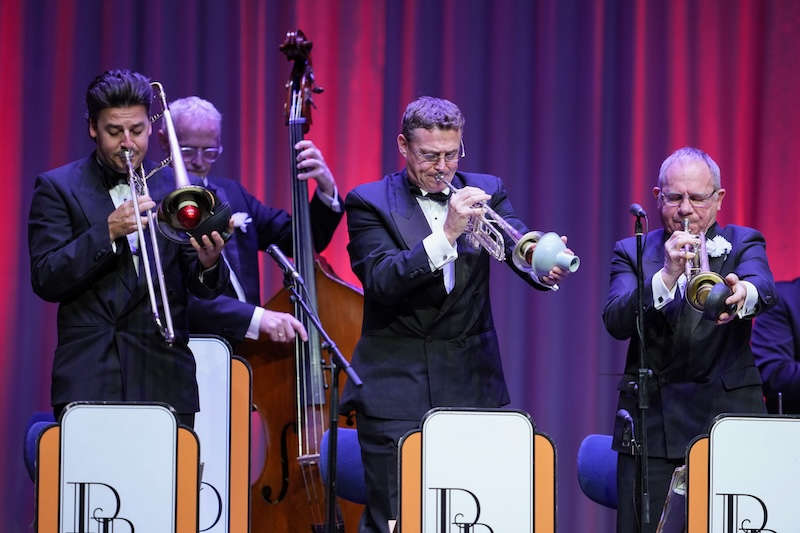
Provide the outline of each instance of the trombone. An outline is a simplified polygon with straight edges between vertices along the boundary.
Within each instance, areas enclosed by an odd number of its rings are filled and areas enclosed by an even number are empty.
[[[128,174],[128,182],[135,212],[140,213],[138,196],[148,194],[147,179],[172,162],[174,170],[176,187],[159,205],[157,219],[151,208],[144,213],[147,219],[154,262],[164,316],[163,321],[156,301],[156,294],[141,217],[136,215],[137,232],[142,265],[144,269],[153,319],[166,343],[171,345],[176,341],[162,264],[157,241],[156,227],[168,239],[179,244],[187,244],[192,236],[200,243],[201,236],[216,231],[226,240],[231,237],[227,229],[231,213],[229,204],[220,204],[215,194],[203,187],[191,184],[181,155],[177,136],[162,84],[152,81],[151,85],[162,106],[162,112],[150,117],[151,122],[163,119],[170,147],[170,155],[147,174],[141,164],[138,174],[133,167],[131,150],[123,149],[123,157]]]
[[[173,345],[175,337],[170,308],[165,288],[165,282],[161,260],[155,232],[156,222],[152,209],[148,209],[145,214],[148,220],[148,226],[153,250],[154,262],[159,283],[165,322],[163,323],[156,303],[155,292],[149,259],[149,253],[145,244],[144,232],[140,216],[135,216],[139,241],[139,250],[142,258],[140,262],[144,267],[153,320],[167,344]],[[145,175],[139,176],[133,168],[130,149],[123,149],[123,155],[128,173],[129,185],[135,213],[140,213],[138,195],[148,195],[148,190]]]

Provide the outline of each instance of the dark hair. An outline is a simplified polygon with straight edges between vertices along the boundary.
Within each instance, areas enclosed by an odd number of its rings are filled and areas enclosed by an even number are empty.
[[[403,115],[401,126],[401,132],[406,139],[411,141],[411,131],[417,128],[431,130],[435,128],[447,130],[463,130],[465,119],[458,107],[453,103],[445,99],[423,96],[409,103]]]
[[[90,123],[96,123],[99,114],[103,109],[115,107],[130,107],[143,104],[149,114],[152,97],[152,91],[149,78],[139,73],[124,69],[107,70],[94,79],[88,87],[86,96],[87,112],[87,117]]]

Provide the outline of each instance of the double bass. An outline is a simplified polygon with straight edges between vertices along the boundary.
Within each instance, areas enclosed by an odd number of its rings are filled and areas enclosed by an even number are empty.
[[[237,347],[237,352],[247,357],[253,372],[253,401],[265,426],[266,456],[264,467],[251,489],[251,531],[277,533],[324,532],[326,517],[326,493],[320,470],[320,442],[327,425],[330,401],[325,364],[318,333],[290,299],[288,291],[283,289],[268,301],[265,307],[273,311],[292,312],[304,325],[310,339],[305,343],[297,336],[294,346],[270,341],[245,341]],[[305,281],[307,295],[327,332],[345,355],[350,356],[359,337],[363,310],[363,293],[339,279],[321,257],[315,258],[312,241],[307,182],[297,179],[295,146],[309,130],[311,123],[312,95],[323,91],[315,85],[310,58],[311,43],[299,29],[288,34],[280,49],[294,65],[287,86],[286,112],[288,121],[292,194],[292,221],[293,255],[296,268]],[[363,506],[337,498],[337,532],[356,533]]]

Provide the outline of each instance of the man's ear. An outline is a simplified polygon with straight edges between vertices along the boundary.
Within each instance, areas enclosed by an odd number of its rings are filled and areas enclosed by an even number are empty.
[[[408,142],[406,138],[405,138],[403,134],[398,134],[397,141],[398,149],[401,155],[405,158],[407,158],[408,150]]]
[[[91,138],[96,141],[97,137],[97,134],[96,123],[89,119],[88,122],[88,131],[90,138]]]

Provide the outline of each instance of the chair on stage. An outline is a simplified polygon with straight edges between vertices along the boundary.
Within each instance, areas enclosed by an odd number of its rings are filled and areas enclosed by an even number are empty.
[[[616,509],[618,501],[616,480],[617,466],[617,452],[612,449],[612,436],[603,434],[590,434],[584,438],[579,448],[577,458],[577,474],[579,485],[584,494],[593,501],[611,509]]]
[[[23,457],[27,471],[31,480],[35,482],[36,462],[36,453],[39,439],[42,433],[48,428],[56,424],[54,416],[51,411],[40,411],[32,414],[27,424],[25,432],[23,447]]]
[[[337,447],[336,490],[337,496],[358,504],[366,504],[366,487],[360,446],[355,429],[343,428],[338,428]],[[320,460],[320,466],[323,478],[327,482],[329,469],[328,460],[329,432],[327,430],[323,435],[321,443]]]

